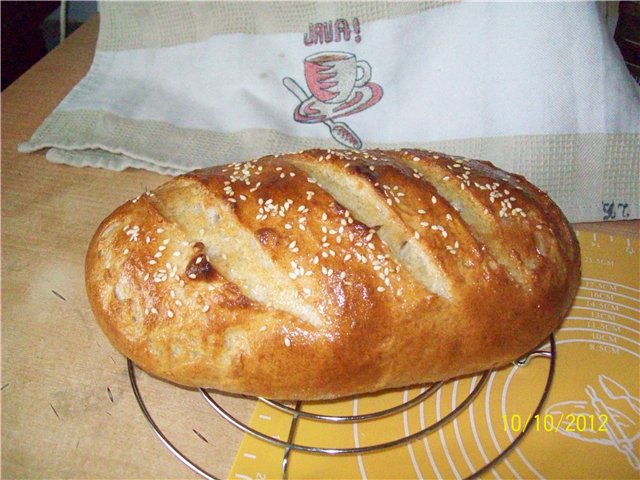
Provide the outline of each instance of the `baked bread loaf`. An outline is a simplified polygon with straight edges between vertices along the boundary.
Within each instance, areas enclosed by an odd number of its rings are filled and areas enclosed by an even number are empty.
[[[94,316],[114,346],[147,372],[179,384],[280,399],[325,399],[441,380],[505,365],[538,346],[559,326],[575,295],[580,275],[578,244],[566,218],[548,196],[520,176],[501,171],[490,163],[421,150],[378,151],[312,150],[200,170],[174,178],[162,186],[122,205],[103,221],[90,244],[86,262],[86,285]]]

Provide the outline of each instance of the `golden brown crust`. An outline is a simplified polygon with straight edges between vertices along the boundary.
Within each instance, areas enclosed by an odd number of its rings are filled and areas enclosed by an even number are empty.
[[[274,398],[324,399],[445,379],[506,364],[535,347],[557,328],[573,300],[580,278],[577,240],[563,215],[548,196],[522,178],[481,162],[420,150],[358,152],[316,150],[201,170],[182,176],[123,205],[102,222],[89,247],[86,263],[87,292],[95,317],[112,344],[146,371],[177,383]],[[332,185],[323,185],[307,174],[316,167],[331,173]],[[365,224],[370,206],[385,218],[384,225]],[[351,211],[328,192],[340,190]],[[418,257],[430,261],[429,272],[415,265]],[[408,243],[419,256],[403,255]]]

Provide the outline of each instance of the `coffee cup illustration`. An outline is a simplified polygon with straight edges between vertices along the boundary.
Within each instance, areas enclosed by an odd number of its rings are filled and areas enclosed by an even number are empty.
[[[362,149],[363,143],[355,131],[346,123],[337,119],[350,116],[366,110],[379,102],[383,95],[382,86],[370,81],[373,69],[368,62],[356,59],[354,54],[341,51],[323,51],[307,56],[304,60],[304,75],[310,94],[293,78],[289,77],[283,78],[283,84],[300,102],[293,111],[293,119],[297,122],[308,124],[323,123],[329,128],[332,137],[340,144],[353,149]]]
[[[368,83],[371,77],[371,66],[365,60],[357,60],[355,55],[347,52],[333,51],[324,51],[306,57],[304,61],[304,74],[307,85],[313,96],[321,102],[332,104],[339,104],[348,100],[352,94],[354,88],[363,87]]]

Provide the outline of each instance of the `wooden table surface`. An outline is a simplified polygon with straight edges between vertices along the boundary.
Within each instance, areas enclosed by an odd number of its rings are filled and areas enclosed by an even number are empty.
[[[140,170],[117,172],[98,169],[69,167],[48,162],[43,153],[17,154],[17,144],[29,138],[44,119],[87,72],[92,60],[98,29],[98,18],[92,19],[2,93],[2,388],[0,398],[2,413],[2,478],[188,478],[196,476],[169,454],[153,434],[139,410],[129,384],[125,361],[109,344],[94,322],[84,291],[84,256],[90,239],[100,221],[123,202],[166,181],[167,177]],[[242,434],[209,410],[196,392],[174,387],[140,374],[140,387],[157,421],[179,447],[194,453],[194,459],[219,477],[226,477]],[[581,224],[579,228],[639,237],[640,221]],[[247,418],[254,404],[247,400],[224,397],[223,405],[242,418]]]

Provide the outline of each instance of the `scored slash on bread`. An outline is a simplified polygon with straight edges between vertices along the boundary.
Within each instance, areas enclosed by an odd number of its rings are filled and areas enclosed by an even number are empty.
[[[88,296],[97,320],[113,344],[146,371],[180,384],[281,399],[324,399],[445,379],[503,365],[533,349],[557,328],[573,300],[579,280],[579,253],[575,237],[562,213],[545,194],[518,175],[509,174],[484,162],[420,150],[378,151],[312,150],[205,169],[182,175],[120,207],[101,224],[88,249],[86,271]]]

